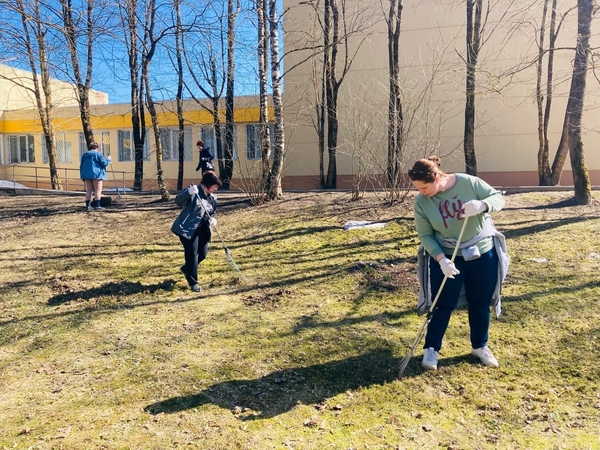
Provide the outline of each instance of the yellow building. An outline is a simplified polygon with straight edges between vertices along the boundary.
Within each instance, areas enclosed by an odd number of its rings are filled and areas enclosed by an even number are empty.
[[[486,22],[477,75],[475,147],[479,176],[495,186],[534,186],[538,184],[537,166],[538,140],[537,109],[535,96],[537,41],[536,24],[541,23],[541,6],[530,0],[494,2]],[[464,172],[463,140],[465,93],[465,3],[448,0],[404,0],[400,41],[400,62],[405,134],[403,161],[406,170],[418,158],[435,154],[442,158],[444,170]],[[377,187],[385,172],[387,152],[388,71],[387,27],[381,2],[373,0],[346,0],[346,28],[351,34],[348,43],[348,57],[353,60],[340,88],[338,105],[339,129],[337,156],[337,188],[350,188],[356,183]],[[303,0],[283,0],[287,11],[284,21],[285,81],[283,94],[286,138],[283,189],[319,188],[319,157],[314,98],[321,88],[316,82],[321,74],[317,56],[310,57],[323,41],[313,6]],[[0,179],[14,180],[29,186],[48,187],[48,170],[37,113],[10,81],[0,80],[0,94],[4,94],[0,119]],[[112,169],[119,184],[131,187],[134,168],[129,104],[109,105],[105,94],[96,92],[92,109],[93,129],[103,151],[113,155]],[[576,10],[566,16],[559,35],[554,72],[555,87],[549,133],[551,163],[560,140],[571,76],[577,27]],[[246,188],[258,166],[255,126],[258,120],[258,97],[236,97],[236,150],[232,188]],[[54,116],[61,177],[77,188],[79,158],[84,149],[79,116],[72,96],[63,95]],[[588,74],[582,132],[587,166],[593,185],[600,185],[600,94],[597,78]],[[184,106],[186,122],[185,183],[198,180],[195,140],[202,138],[211,149],[215,149],[210,116],[195,101],[186,101]],[[176,121],[174,101],[159,104],[164,137],[164,170],[169,187],[174,188],[177,180]],[[144,189],[154,189],[156,185],[156,166],[152,131],[148,127],[147,159],[144,163]],[[339,46],[337,77],[343,74],[345,46],[343,41]],[[568,159],[560,183],[566,186],[573,184]],[[560,0],[558,9],[559,15],[568,10],[572,2]],[[598,37],[592,36],[591,47],[598,47]],[[325,151],[324,168],[329,163]]]
[[[10,81],[0,79],[0,91],[7,94],[0,120],[0,179],[14,181],[29,187],[50,188],[50,175],[46,150],[37,110],[31,106],[35,102],[27,96],[28,92]],[[94,90],[92,97],[91,120],[95,138],[104,154],[112,156],[107,187],[132,188],[134,176],[134,153],[132,132],[131,111],[129,104],[108,104],[108,95]],[[53,116],[60,178],[64,190],[83,190],[83,184],[79,179],[79,164],[81,155],[87,150],[72,86],[56,81],[53,87],[60,94]],[[259,156],[257,125],[259,118],[258,97],[236,97],[234,140],[234,153],[236,177],[233,181],[233,188],[250,184],[250,179],[258,166]],[[195,143],[201,138],[214,154],[216,148],[211,115],[195,101],[187,100],[183,105],[185,125],[184,185],[198,181],[201,173],[195,171],[198,161]],[[178,126],[175,100],[157,103],[161,128],[164,178],[172,190],[177,186],[178,164]],[[144,190],[157,189],[155,148],[149,115],[147,113],[146,156],[144,163]],[[24,79],[28,73],[19,70],[19,78]]]

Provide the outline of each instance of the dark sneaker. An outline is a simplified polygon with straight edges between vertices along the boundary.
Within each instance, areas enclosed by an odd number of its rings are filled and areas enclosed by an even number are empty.
[[[193,284],[195,285],[190,286],[190,289],[195,292],[200,292],[202,290],[200,286],[197,284]]]
[[[85,210],[88,211],[92,211],[94,208],[90,205],[89,205],[85,207]]]

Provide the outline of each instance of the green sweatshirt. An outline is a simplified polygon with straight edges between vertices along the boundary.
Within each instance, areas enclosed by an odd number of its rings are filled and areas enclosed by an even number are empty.
[[[463,224],[464,217],[461,211],[463,204],[471,200],[482,200],[487,206],[488,212],[501,210],[505,204],[501,193],[479,178],[464,174],[455,174],[456,182],[452,187],[431,197],[420,194],[415,197],[414,208],[415,226],[421,242],[428,253],[435,258],[442,253],[452,255],[454,249],[440,246],[438,239],[452,238],[457,239]],[[472,238],[482,230],[484,223],[484,213],[469,218],[461,241],[465,242]],[[477,243],[481,255],[493,248],[493,239],[488,237]],[[460,249],[456,255],[461,255]]]

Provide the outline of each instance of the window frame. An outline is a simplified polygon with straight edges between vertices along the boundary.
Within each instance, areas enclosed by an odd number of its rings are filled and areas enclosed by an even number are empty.
[[[94,133],[94,137],[99,146],[98,150],[99,150],[105,158],[111,154],[110,135],[110,131],[99,131]],[[86,145],[85,136],[83,132],[79,132],[79,154],[80,158],[89,150]],[[96,139],[99,135],[100,139]]]
[[[215,135],[214,131],[215,129],[214,125],[205,125],[201,127],[200,133],[202,141],[205,143],[205,148],[208,147],[215,158],[218,159],[216,142]],[[238,126],[234,125],[233,132],[233,161],[238,160],[237,143],[237,127]],[[221,124],[221,140],[222,148],[224,148],[226,126]]]
[[[260,124],[253,123],[255,124],[246,124],[246,160],[261,160],[261,149],[259,143],[259,138]],[[275,142],[275,128],[274,123],[267,123],[270,133],[270,138],[271,146],[269,155],[269,159],[272,159],[274,155],[273,147]],[[251,158],[249,151],[252,146],[253,148],[253,155]],[[253,130],[250,134],[249,130]]]
[[[68,133],[64,132],[54,133],[54,138],[57,155],[57,163],[68,164],[73,163],[73,150],[72,136]],[[44,135],[42,135],[41,144],[42,142],[42,164],[49,164],[49,156],[47,150],[46,141]]]
[[[130,146],[128,151],[130,152],[131,159],[124,159],[124,149],[123,142],[127,134],[130,144],[133,144],[133,130],[118,130],[118,162],[135,162],[135,149],[134,144]],[[148,133],[145,134],[144,151],[144,161],[150,161],[150,155]]]
[[[179,162],[178,143],[179,128],[174,128],[165,127],[159,129],[161,144],[163,161],[168,162]],[[188,127],[184,127],[183,134],[184,132],[184,161],[193,161],[192,140],[191,129]],[[168,152],[164,151],[168,148]]]
[[[30,134],[12,134],[7,136],[7,158],[8,164],[35,164],[35,143],[34,136]],[[16,150],[16,162],[13,158],[11,144],[12,141],[18,141],[18,147]],[[25,144],[25,148],[21,148],[21,141],[24,137],[26,141]],[[23,161],[22,155],[24,150],[28,160]]]

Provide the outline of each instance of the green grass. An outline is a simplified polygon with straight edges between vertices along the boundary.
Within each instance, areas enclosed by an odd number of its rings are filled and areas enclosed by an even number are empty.
[[[522,194],[508,196],[505,210],[494,215],[495,224],[506,234],[513,263],[503,290],[503,313],[491,326],[490,345],[502,365],[497,369],[485,368],[470,356],[466,311],[456,310],[446,335],[438,372],[422,371],[420,346],[401,380],[397,372],[424,319],[415,314],[417,286],[414,255],[419,242],[412,224],[411,202],[387,208],[373,193],[356,203],[343,193],[288,194],[283,201],[251,208],[239,194],[220,195],[219,228],[234,259],[250,282],[238,281],[216,236],[200,272],[201,294],[191,293],[179,271],[184,256],[178,239],[168,230],[179,209],[144,196],[124,196],[122,204],[102,212],[82,212],[82,198],[40,196],[0,197],[0,448],[35,449],[147,449],[188,448],[217,449],[600,449],[599,313],[600,281],[600,215],[595,207],[572,206],[568,193]],[[341,226],[349,219],[386,221],[384,229],[342,231]]]

